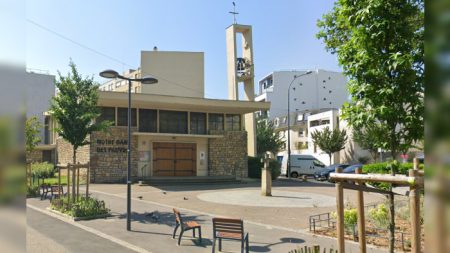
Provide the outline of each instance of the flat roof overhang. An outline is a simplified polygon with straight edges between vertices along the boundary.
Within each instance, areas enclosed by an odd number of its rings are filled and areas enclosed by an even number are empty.
[[[131,101],[132,107],[137,108],[143,108],[169,110],[193,111],[206,112],[229,113],[234,113],[243,114],[250,113],[261,110],[268,110],[270,107],[270,102],[239,101],[218,99],[199,98],[189,97],[184,97],[138,93],[133,93]],[[128,95],[126,92],[100,91],[98,105],[100,106],[123,107],[128,107]]]

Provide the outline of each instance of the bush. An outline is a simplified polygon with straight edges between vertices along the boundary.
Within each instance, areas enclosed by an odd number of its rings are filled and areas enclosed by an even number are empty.
[[[273,180],[277,179],[281,174],[281,164],[278,160],[274,159],[272,159],[269,163],[269,167],[271,171],[271,175],[272,179]]]
[[[55,172],[54,165],[50,163],[46,162],[42,162],[44,163],[35,163],[31,164],[31,168],[33,177],[41,179],[50,178],[54,177]]]
[[[363,173],[370,173],[385,174],[389,174],[391,171],[390,163],[388,162],[385,162],[381,163],[376,163],[363,165]],[[400,174],[407,175],[409,169],[413,169],[413,163],[400,163],[399,162],[397,170],[396,168],[396,174]],[[419,169],[423,170],[423,164],[419,164]]]
[[[261,163],[261,158],[257,157],[248,157],[248,177],[253,178],[261,178],[261,170],[264,165],[262,161]],[[280,176],[281,172],[281,166],[280,162],[274,159],[272,159],[269,163],[269,168],[271,172],[272,181],[273,180],[274,180]]]
[[[39,186],[35,185],[31,186],[27,186],[27,195],[25,196],[30,197],[35,197],[39,196],[40,192],[39,190]]]
[[[73,217],[89,217],[108,214],[111,211],[105,206],[105,202],[102,200],[98,200],[94,198],[88,197],[89,198],[82,197],[74,203],[71,203],[71,200],[66,197],[62,198],[53,200],[51,204],[51,208],[53,209],[69,215]]]
[[[354,227],[357,223],[357,209],[355,208],[347,208],[345,209],[344,210],[344,225],[345,229],[349,232],[352,232],[354,228]],[[337,213],[336,212],[332,212],[331,214],[334,219],[338,218],[337,217]]]
[[[389,224],[389,221],[390,217],[389,212],[385,204],[380,204],[376,207],[369,210],[369,217],[376,227],[385,229],[388,228]]]
[[[414,168],[413,167],[413,163],[399,163],[395,161],[394,162],[390,162],[376,163],[371,164],[363,165],[363,173],[385,174],[390,174],[391,172],[391,166],[396,166],[395,170],[396,174],[400,174],[407,175],[409,170]],[[389,189],[389,184],[387,183],[372,183],[370,184],[374,186],[383,189]],[[423,164],[419,164],[419,169],[423,171],[424,167]]]

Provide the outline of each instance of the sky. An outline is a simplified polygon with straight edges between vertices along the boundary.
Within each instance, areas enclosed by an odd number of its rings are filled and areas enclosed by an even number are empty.
[[[67,73],[69,60],[73,60],[83,75],[92,76],[99,82],[105,81],[97,74],[104,69],[114,69],[121,72],[127,68],[139,68],[140,50],[152,50],[155,45],[161,51],[199,51],[205,53],[205,96],[209,98],[227,98],[226,52],[225,29],[233,23],[233,16],[227,12],[233,10],[232,1],[218,0],[180,0],[124,1],[110,0],[82,1],[68,0],[64,1],[50,0],[30,1],[25,2],[25,62],[28,69],[42,70],[51,74]],[[255,84],[264,76],[273,71],[299,69],[325,69],[340,72],[336,57],[325,50],[323,43],[314,36],[318,31],[316,21],[332,9],[333,1],[285,0],[236,0],[237,22],[241,24],[252,25],[253,33]],[[0,55],[14,52],[13,47],[5,48],[0,41]]]

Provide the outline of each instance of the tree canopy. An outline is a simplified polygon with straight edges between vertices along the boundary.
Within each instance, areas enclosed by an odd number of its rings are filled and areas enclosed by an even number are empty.
[[[332,154],[341,150],[344,149],[345,145],[347,141],[347,135],[345,129],[340,130],[336,128],[331,131],[329,127],[325,127],[322,131],[316,130],[310,134],[314,144],[318,146],[322,151],[329,155],[330,165],[332,164],[332,159],[331,161]]]
[[[424,134],[424,16],[424,0],[337,0],[332,11],[324,15],[322,19],[318,21],[319,32],[316,36],[324,41],[326,49],[333,54],[337,54],[338,61],[349,80],[348,85],[351,101],[343,106],[343,115],[351,126],[359,128],[374,124],[388,129],[388,136],[380,141],[383,148],[390,150],[394,157],[401,151],[405,152],[415,142],[422,139]]]
[[[25,137],[26,151],[29,152],[33,151],[37,145],[41,142],[40,131],[41,126],[42,128],[42,124],[41,124],[36,116],[32,116],[34,117],[28,118],[26,119],[25,124]]]
[[[100,114],[100,110],[97,105],[98,97],[98,86],[94,81],[92,77],[87,77],[83,78],[78,72],[74,63],[71,60],[69,64],[71,71],[66,76],[62,76],[58,71],[59,78],[56,82],[56,86],[58,90],[57,95],[52,99],[51,108],[51,113],[58,124],[56,130],[59,135],[73,145],[74,149],[74,159],[77,148],[89,144],[87,137],[91,132],[104,130],[108,126],[109,122],[95,122],[95,120]]]
[[[266,151],[270,151],[276,155],[280,149],[284,146],[284,142],[279,135],[275,131],[272,123],[267,121],[267,119],[258,119],[256,128],[257,148],[257,155],[262,156]]]

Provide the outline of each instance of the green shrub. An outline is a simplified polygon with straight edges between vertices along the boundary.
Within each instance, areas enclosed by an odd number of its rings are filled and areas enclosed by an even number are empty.
[[[39,186],[35,185],[31,186],[27,186],[27,195],[25,196],[30,197],[35,197],[39,196],[40,192],[39,191]]]
[[[263,167],[263,163],[261,162],[261,158],[257,157],[248,157],[248,177],[253,178],[261,178],[261,168]]]
[[[388,228],[389,224],[389,221],[390,217],[389,212],[385,204],[380,204],[376,207],[369,210],[369,217],[376,227],[385,229]]]
[[[271,171],[271,175],[272,179],[273,180],[277,179],[281,174],[281,164],[278,160],[274,159],[272,159],[269,163],[269,167]]]
[[[53,200],[51,204],[51,208],[74,217],[89,217],[108,214],[111,211],[105,206],[105,202],[102,200],[98,200],[94,198],[89,197],[89,198],[82,197],[74,203],[69,202],[72,201],[66,197],[62,198]]]
[[[34,178],[44,179],[46,178],[50,178],[54,177],[55,172],[54,165],[50,163],[46,162],[42,162],[44,163],[33,163],[31,166],[32,174]]]
[[[395,166],[395,170],[396,174],[398,174],[407,175],[409,170],[414,168],[413,167],[413,163],[399,163],[395,161],[394,162],[390,162],[376,163],[363,165],[363,173],[384,174],[390,174],[391,172],[391,166]],[[387,183],[372,183],[370,184],[374,186],[385,190],[389,189],[389,184]],[[424,167],[423,164],[419,164],[419,169],[423,171]]]
[[[261,158],[257,157],[248,157],[248,177],[251,178],[261,178],[261,170],[264,165],[262,161],[261,163]],[[270,168],[272,180],[274,180],[280,176],[281,172],[281,166],[280,162],[274,159],[272,159],[269,163],[269,170]]]
[[[348,208],[344,209],[344,226],[346,230],[350,232],[353,231],[354,227],[357,223],[357,209],[355,208]],[[338,218],[337,217],[337,213],[336,212],[332,212],[331,214],[334,219]]]

